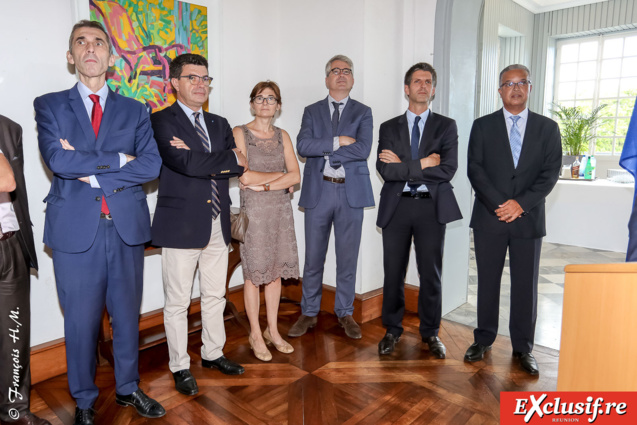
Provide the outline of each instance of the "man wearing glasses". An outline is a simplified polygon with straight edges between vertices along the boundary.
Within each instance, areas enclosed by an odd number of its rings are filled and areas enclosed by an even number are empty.
[[[538,365],[532,353],[537,312],[537,289],[542,238],[545,234],[545,199],[557,182],[561,163],[561,140],[558,125],[552,120],[528,110],[527,101],[532,87],[529,68],[516,64],[502,69],[499,79],[503,108],[491,114],[475,120],[470,134],[468,156],[468,176],[475,192],[475,201],[470,225],[473,229],[478,276],[478,326],[474,331],[474,342],[465,353],[465,361],[471,362],[481,360],[497,337],[501,278],[508,249],[511,284],[510,335],[514,354],[523,370],[532,375],[539,375]]]
[[[215,368],[228,375],[238,375],[244,373],[244,368],[223,356],[222,350],[225,343],[225,331],[223,318],[228,257],[228,245],[230,241],[229,178],[241,175],[247,165],[245,156],[236,148],[230,125],[225,118],[204,111],[202,107],[208,99],[212,77],[208,77],[208,62],[203,56],[187,53],[177,57],[170,64],[170,77],[177,99],[171,106],[150,116],[162,161],[157,202],[152,227],[152,244],[162,247],[162,271],[165,296],[164,321],[169,351],[169,367],[173,375],[177,391],[187,395],[198,393],[197,383],[190,371],[190,358],[188,354],[188,332],[187,311],[190,304],[195,272],[198,266],[201,297],[202,339],[201,357],[203,367]]]
[[[360,326],[352,318],[354,301],[358,253],[360,243],[364,208],[374,206],[374,202],[367,161],[372,145],[372,131],[373,123],[371,109],[348,97],[354,83],[352,60],[345,56],[337,54],[327,62],[325,83],[329,92],[326,98],[305,108],[301,129],[297,138],[297,149],[300,156],[307,157],[299,205],[305,209],[305,258],[302,287],[302,314],[288,332],[289,337],[299,337],[316,325],[321,303],[324,264],[331,230],[334,225],[337,272],[336,279],[335,313],[347,336],[354,339],[361,339]]]

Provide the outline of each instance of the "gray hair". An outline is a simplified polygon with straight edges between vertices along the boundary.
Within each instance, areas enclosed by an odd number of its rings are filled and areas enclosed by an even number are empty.
[[[505,73],[509,71],[516,70],[522,70],[526,72],[527,76],[527,80],[531,81],[531,73],[529,69],[525,66],[520,64],[513,64],[506,67],[500,72],[499,79],[499,84],[501,87],[502,83],[502,78],[504,74]]]
[[[348,57],[344,55],[334,55],[327,63],[325,69],[326,77],[329,76],[331,69],[331,64],[335,61],[341,61],[345,62],[349,66],[352,71],[352,76],[354,72],[354,68],[352,60]]]

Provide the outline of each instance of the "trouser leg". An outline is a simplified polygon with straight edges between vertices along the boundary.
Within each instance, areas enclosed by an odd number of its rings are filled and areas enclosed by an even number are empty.
[[[30,384],[30,281],[29,270],[16,235],[11,238],[0,242],[0,365],[0,420],[7,421],[17,420],[29,412]]]

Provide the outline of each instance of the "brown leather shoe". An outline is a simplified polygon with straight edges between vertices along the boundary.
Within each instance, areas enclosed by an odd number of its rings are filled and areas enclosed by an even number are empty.
[[[351,315],[346,316],[340,317],[338,319],[339,324],[344,328],[346,334],[349,338],[356,339],[362,339],[362,333],[360,328]]]
[[[299,337],[305,334],[307,330],[316,326],[317,322],[317,316],[312,317],[304,315],[301,315],[298,319],[290,329],[287,335],[290,337]]]
[[[51,425],[51,423],[47,420],[40,418],[36,416],[33,413],[29,412],[19,417],[16,421],[10,422],[0,421],[2,425],[7,424],[15,425],[13,424],[22,425]]]

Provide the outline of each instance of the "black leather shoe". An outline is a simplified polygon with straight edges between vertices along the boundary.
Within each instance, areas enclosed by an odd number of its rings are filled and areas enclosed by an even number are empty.
[[[75,414],[74,425],[94,425],[94,417],[95,411],[91,408],[85,409],[81,409],[76,406]]]
[[[378,344],[378,350],[380,355],[386,355],[390,354],[394,351],[396,343],[399,342],[400,338],[399,336],[394,336],[393,334],[387,333]]]
[[[491,350],[492,346],[487,346],[474,342],[467,350],[463,359],[468,362],[473,362],[478,361],[483,359],[486,352]]]
[[[217,359],[213,360],[207,360],[202,358],[202,366],[208,368],[214,368],[220,370],[223,374],[230,375],[240,375],[244,373],[244,367],[222,356]]]
[[[530,374],[534,376],[539,375],[539,370],[537,362],[532,353],[513,352],[513,356],[519,359],[520,364],[523,370]]]
[[[163,417],[166,413],[166,412],[159,402],[149,397],[138,387],[138,390],[129,395],[124,395],[116,394],[116,403],[121,406],[133,406],[139,415],[148,418],[156,418]]]
[[[194,377],[188,369],[184,369],[173,373],[173,377],[175,382],[175,387],[177,391],[183,394],[188,395],[193,395],[198,393],[198,387],[196,381]]]
[[[444,359],[446,356],[446,348],[439,338],[440,337],[434,336],[430,336],[432,337],[423,338],[423,342],[427,343],[429,350],[431,354],[440,359]]]

